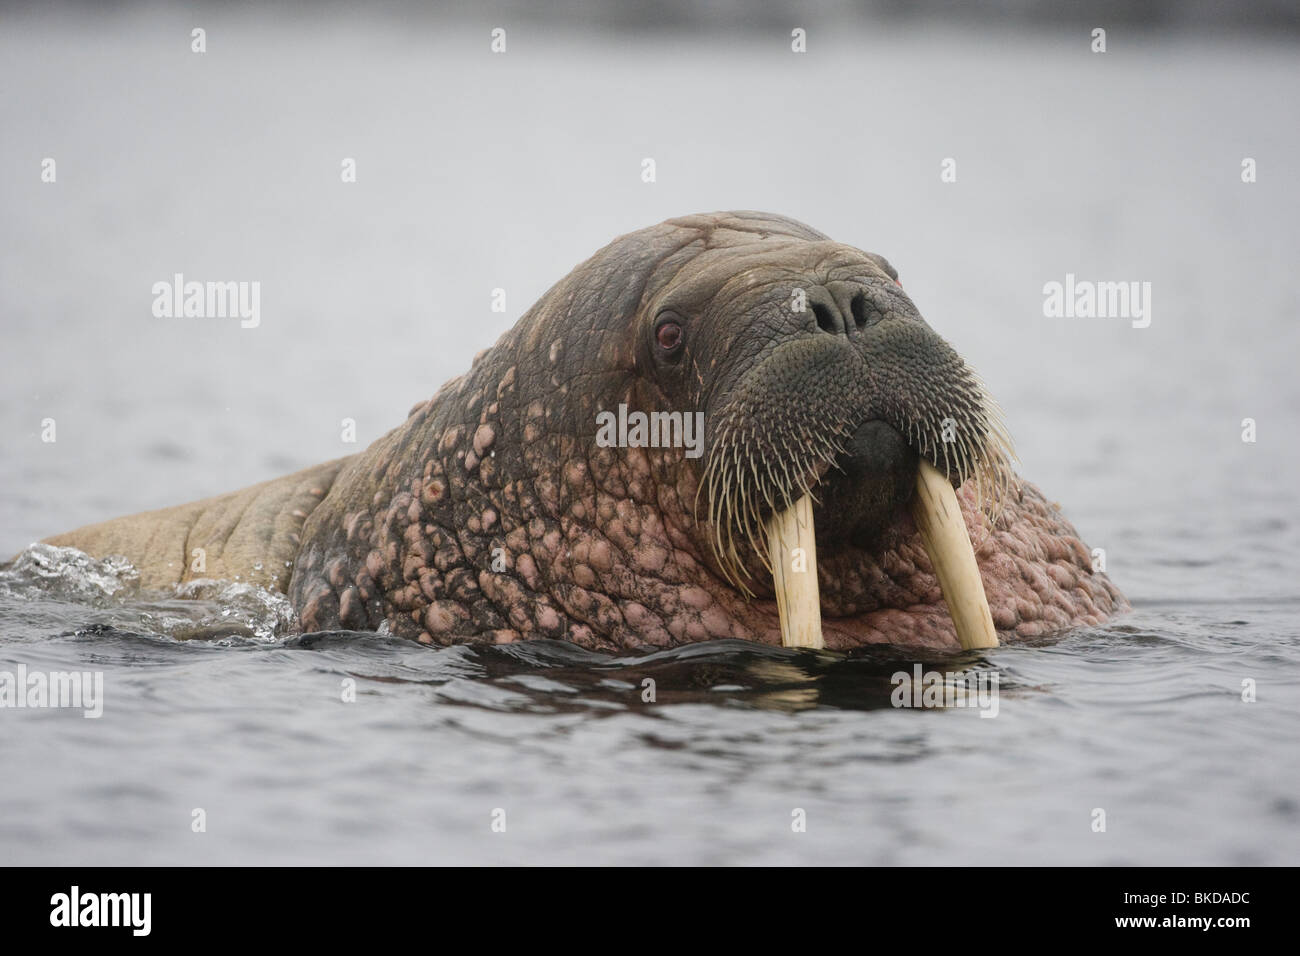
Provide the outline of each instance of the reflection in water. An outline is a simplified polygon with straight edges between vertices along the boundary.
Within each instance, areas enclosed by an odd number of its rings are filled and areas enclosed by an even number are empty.
[[[851,710],[895,709],[900,686],[910,695],[914,673],[938,674],[947,692],[933,708],[952,707],[961,687],[959,676],[991,671],[994,665],[974,651],[937,657],[932,650],[923,658],[908,655],[903,648],[868,648],[849,653],[768,647],[737,640],[714,641],[637,656],[608,657],[562,642],[548,640],[500,646],[461,645],[456,650],[455,674],[444,677],[400,677],[390,673],[358,670],[352,676],[372,680],[423,683],[435,686],[466,676],[518,692],[506,709],[542,713],[586,710],[599,703],[649,713],[664,705],[699,703],[795,712],[823,707]],[[376,640],[373,635],[342,631],[292,637],[285,646],[320,650]],[[999,689],[1015,687],[1000,678]]]

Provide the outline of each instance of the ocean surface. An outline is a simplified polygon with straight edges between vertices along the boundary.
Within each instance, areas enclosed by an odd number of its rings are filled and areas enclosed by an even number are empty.
[[[640,36],[535,23],[331,16],[317,22],[228,8],[137,9],[5,14],[0,62],[0,556],[22,556],[0,575],[0,671],[103,673],[102,717],[74,709],[0,708],[0,860],[7,863],[1294,864],[1300,847],[1300,530],[1297,511],[1300,302],[1295,270],[1300,214],[1300,81],[1295,46],[1278,39],[1109,32],[1107,54],[1090,53],[1086,29],[957,32],[936,24],[831,26],[808,20],[808,53],[791,54],[788,30],[705,29]],[[984,377],[1004,408],[1026,475],[1062,506],[1135,606],[1131,614],[1036,645],[920,660],[897,648],[845,656],[717,642],[645,656],[602,656],[557,643],[430,649],[368,633],[297,634],[285,599],[234,583],[201,583],[172,594],[141,593],[128,566],[28,545],[86,522],[217,494],[364,448],[496,339],[552,283],[613,236],[678,214],[732,208],[778,211],[889,258],[924,315]],[[152,285],[173,277],[260,282],[260,320],[155,318]],[[1044,317],[1043,286],[1067,279],[1151,282],[1150,321]],[[891,707],[892,675],[924,669],[999,674],[998,712]],[[489,53],[490,29],[506,26],[507,53]],[[207,53],[190,52],[193,28],[206,29]]]

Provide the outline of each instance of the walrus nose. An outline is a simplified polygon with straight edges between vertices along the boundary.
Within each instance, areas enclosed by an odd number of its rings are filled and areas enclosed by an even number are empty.
[[[880,313],[870,306],[867,296],[861,286],[853,282],[835,281],[808,290],[807,297],[818,328],[824,332],[847,337],[852,337],[880,320]]]

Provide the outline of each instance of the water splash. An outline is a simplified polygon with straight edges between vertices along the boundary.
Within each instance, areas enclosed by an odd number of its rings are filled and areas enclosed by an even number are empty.
[[[88,626],[107,627],[180,640],[229,640],[233,639],[274,640],[297,630],[297,618],[286,596],[248,583],[198,579],[157,591],[141,588],[139,571],[123,557],[114,555],[98,560],[74,548],[38,543],[31,545],[0,571],[0,595],[28,601],[61,602],[96,611],[83,615]]]
[[[139,593],[139,572],[125,557],[113,555],[103,559],[96,559],[74,548],[34,542],[9,564],[0,569],[0,594],[26,598],[51,597],[102,606],[113,599],[121,600]]]

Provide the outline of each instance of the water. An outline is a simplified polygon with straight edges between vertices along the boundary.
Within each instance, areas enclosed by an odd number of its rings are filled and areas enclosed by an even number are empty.
[[[981,372],[1005,408],[1028,476],[1061,503],[1136,607],[1129,616],[1045,644],[921,661],[926,668],[999,672],[999,715],[889,707],[890,675],[915,661],[896,649],[841,656],[720,643],[620,659],[554,644],[434,650],[367,634],[292,635],[282,599],[217,582],[166,595],[139,593],[129,568],[39,549],[0,576],[0,669],[103,671],[104,716],[69,710],[0,709],[0,859],[16,863],[792,863],[1285,863],[1300,849],[1296,721],[1300,711],[1295,472],[1300,300],[1293,278],[1300,191],[1286,172],[1300,156],[1294,48],[1267,40],[1111,35],[1111,53],[1095,57],[1075,35],[810,29],[810,54],[796,59],[783,36],[715,32],[644,39],[518,24],[506,57],[488,55],[486,23],[278,21],[218,8],[205,13],[209,53],[189,54],[190,19],[146,7],[103,21],[94,12],[10,18],[0,40],[1,201],[0,553],[92,520],[218,493],[356,450],[339,442],[341,419],[355,418],[361,446],[379,436],[505,329],[552,282],[613,235],[687,211],[771,208],[889,257],[924,314]],[[150,285],[173,274],[262,282],[262,326],[152,318]],[[1044,319],[1041,288],[1065,277],[1152,282],[1152,322]],[[1241,157],[1257,158],[1259,182],[1240,183]],[[339,183],[341,158],[357,158],[358,183]],[[957,158],[958,182],[939,183],[940,159]],[[58,184],[39,183],[44,156],[58,160]],[[639,181],[645,156],[658,160],[658,183]],[[507,315],[488,310],[496,287],[508,292]],[[56,419],[57,442],[41,442],[42,419]],[[1257,421],[1258,442],[1240,441],[1246,417]],[[1107,832],[1092,832],[1093,808],[1106,810]]]

